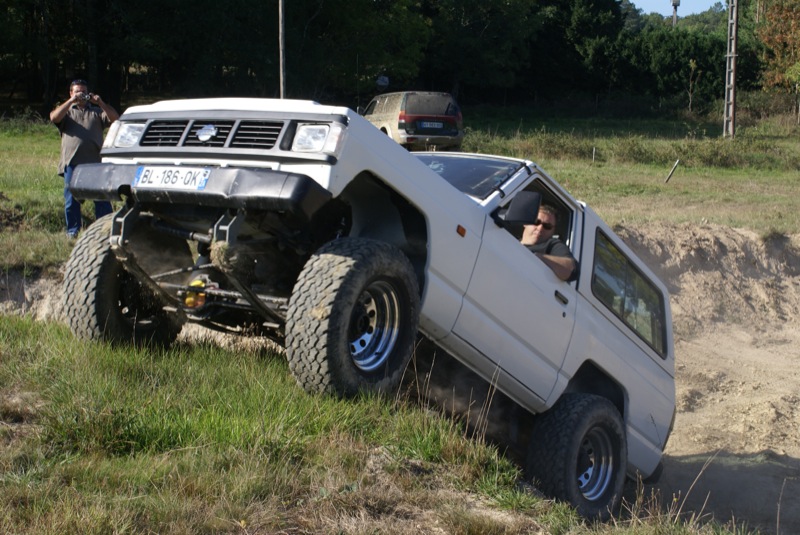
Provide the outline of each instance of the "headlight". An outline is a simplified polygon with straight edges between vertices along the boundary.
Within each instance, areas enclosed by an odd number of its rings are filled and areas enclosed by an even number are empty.
[[[298,152],[318,152],[336,155],[343,139],[344,129],[342,125],[338,123],[332,123],[328,124],[300,124],[297,129],[292,146],[292,150]]]
[[[129,147],[136,145],[141,137],[145,127],[145,123],[129,123],[117,121],[111,125],[103,146],[107,148],[112,147],[122,148]]]

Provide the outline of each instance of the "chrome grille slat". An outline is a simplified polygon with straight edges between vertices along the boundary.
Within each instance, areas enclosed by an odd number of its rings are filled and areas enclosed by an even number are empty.
[[[241,121],[233,136],[230,145],[233,148],[247,148],[270,149],[274,147],[280,135],[283,126],[283,122],[269,121]]]
[[[189,121],[152,121],[145,132],[140,142],[140,146],[177,146]]]

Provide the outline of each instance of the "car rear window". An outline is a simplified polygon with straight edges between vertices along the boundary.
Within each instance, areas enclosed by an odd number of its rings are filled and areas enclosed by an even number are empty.
[[[405,112],[409,114],[428,115],[446,115],[455,116],[458,112],[458,108],[456,102],[450,95],[418,93],[411,93],[407,95],[405,107]]]

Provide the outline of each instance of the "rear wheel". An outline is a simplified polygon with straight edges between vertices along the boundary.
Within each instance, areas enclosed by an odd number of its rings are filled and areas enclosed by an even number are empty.
[[[112,251],[109,239],[113,214],[97,219],[77,241],[66,266],[64,285],[64,312],[68,324],[75,335],[85,339],[123,343],[168,345],[174,342],[182,327],[181,318],[176,314],[169,314],[163,310],[163,301],[150,289],[125,270]],[[164,238],[149,229],[143,229],[134,233],[133,239],[151,241],[151,248],[160,251],[159,263],[164,271],[191,264],[191,254],[185,241],[169,237]]]
[[[407,257],[395,247],[379,241],[357,238],[342,238],[326,244],[307,262],[292,292],[287,315],[286,349],[290,368],[298,383],[308,392],[323,392],[347,396],[362,392],[391,392],[399,386],[404,371],[410,359],[416,337],[419,314],[419,293],[415,273]]]
[[[557,499],[572,504],[582,516],[591,519],[608,520],[619,508],[626,476],[627,446],[624,423],[618,409],[607,399],[595,395],[583,394],[566,394],[548,411],[536,417],[529,449],[527,467],[528,475],[543,492]]]

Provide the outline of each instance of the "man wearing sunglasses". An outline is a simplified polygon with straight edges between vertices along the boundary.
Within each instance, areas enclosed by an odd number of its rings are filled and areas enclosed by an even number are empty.
[[[101,162],[100,151],[103,141],[103,133],[105,128],[118,119],[119,115],[115,109],[103,101],[98,94],[89,93],[88,84],[85,80],[74,80],[70,85],[70,98],[54,109],[50,114],[51,122],[58,127],[61,137],[61,151],[58,172],[64,179],[65,216],[68,236],[75,239],[81,227],[81,202],[73,198],[69,188],[74,167],[81,164]],[[108,201],[95,201],[95,217],[99,218],[112,212],[112,207]]]
[[[524,226],[521,242],[548,266],[559,279],[566,281],[571,281],[577,279],[578,265],[566,244],[554,236],[557,223],[557,211],[551,205],[541,205],[537,218],[533,224]]]

